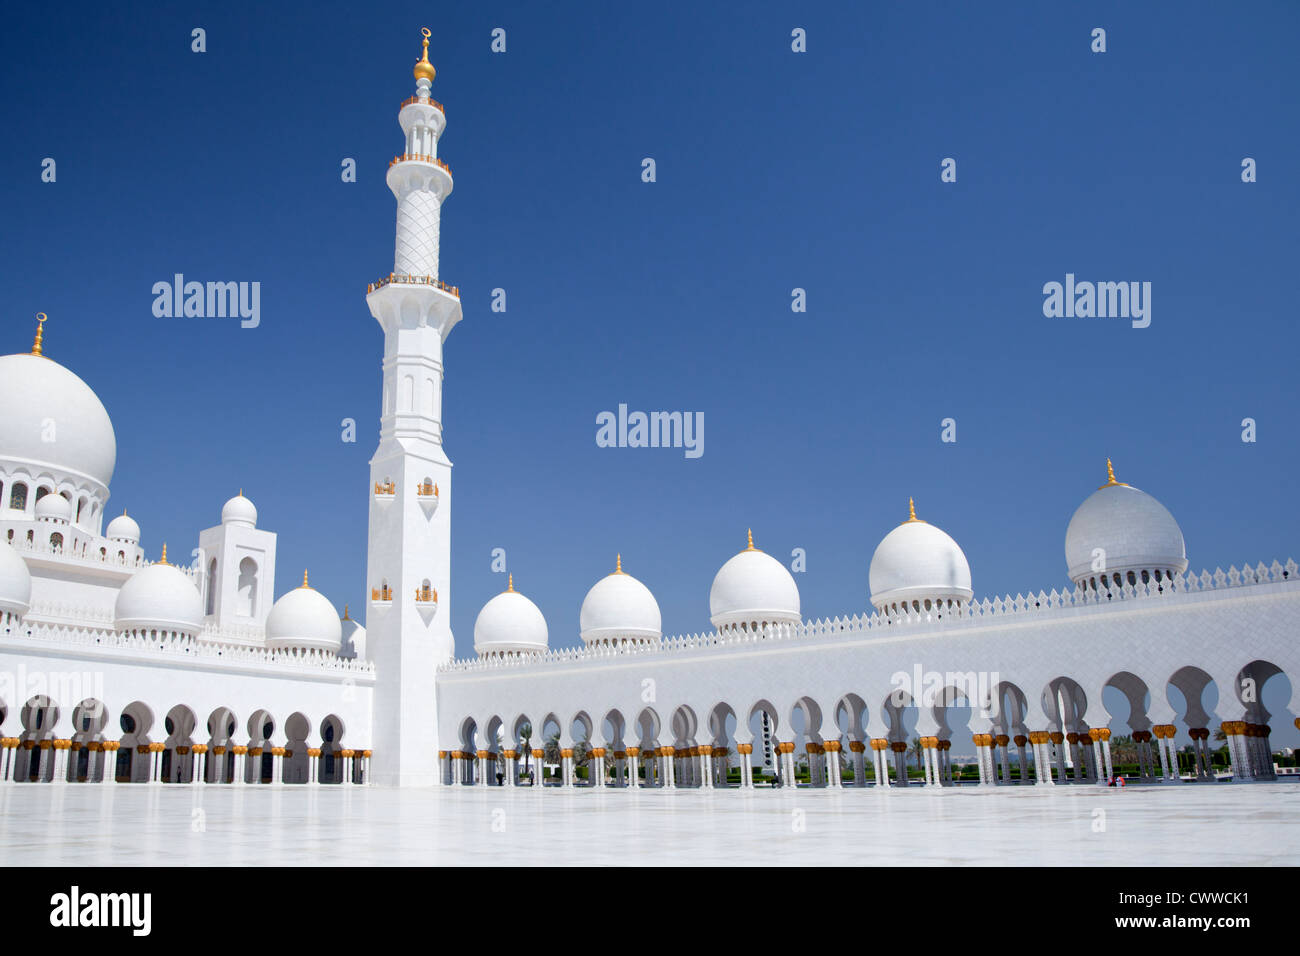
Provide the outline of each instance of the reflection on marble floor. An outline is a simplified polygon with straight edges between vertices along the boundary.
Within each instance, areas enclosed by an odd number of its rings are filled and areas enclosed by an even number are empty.
[[[1088,786],[886,791],[545,791],[498,789],[391,790],[368,787],[219,787],[11,785],[0,789],[0,859],[6,865],[425,865],[593,864],[600,865],[848,865],[1030,864],[1063,865],[1300,865],[1300,782],[1137,787],[1118,790]]]

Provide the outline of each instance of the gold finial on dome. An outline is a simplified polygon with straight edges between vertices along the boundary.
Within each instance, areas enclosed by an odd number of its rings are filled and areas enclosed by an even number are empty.
[[[924,519],[919,519],[916,515],[913,498],[909,496],[909,518],[903,523],[925,523]]]
[[[37,312],[36,316],[38,320],[38,327],[35,335],[33,348],[31,354],[37,356],[43,356],[42,346],[43,338],[43,324],[49,317],[43,312]]]
[[[307,569],[304,569],[303,581],[300,588],[310,588],[308,577],[308,573]]]
[[[513,578],[512,573],[508,575],[508,582],[507,593],[513,593]]]
[[[164,565],[168,565],[167,556],[167,546],[165,542],[162,545],[161,556],[158,563]]]
[[[350,620],[349,613],[349,606],[345,602],[345,609],[343,617],[343,620]]]
[[[615,574],[623,574],[621,567],[621,553],[616,555],[616,567]]]
[[[753,543],[752,528],[747,530],[747,544],[746,551],[752,551],[756,550]]]
[[[429,38],[432,32],[427,28],[422,28],[423,41],[422,59],[416,63],[412,73],[417,80],[426,79],[430,82],[434,80],[436,72],[428,57]]]
[[[1118,482],[1115,475],[1111,459],[1107,457],[1107,463],[1108,481],[1098,488],[1103,488],[1115,486],[1127,486],[1127,483]]]

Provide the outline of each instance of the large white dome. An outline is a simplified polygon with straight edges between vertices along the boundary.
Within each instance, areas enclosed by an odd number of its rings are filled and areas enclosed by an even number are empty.
[[[275,602],[266,620],[266,643],[269,648],[284,648],[313,649],[339,653],[342,640],[342,624],[335,608],[321,593],[310,587],[304,572],[304,582],[298,588],[288,592]]]
[[[927,612],[943,606],[964,605],[973,597],[969,565],[963,552],[954,539],[942,530],[916,517],[909,500],[910,518],[887,534],[877,547],[870,564],[869,583],[872,605],[882,612]]]
[[[474,624],[474,647],[478,655],[545,652],[548,647],[548,628],[542,612],[531,600],[513,589],[512,575],[508,581],[508,589],[489,600],[480,611]]]
[[[31,594],[31,575],[26,563],[8,542],[0,541],[0,610],[21,616],[29,611]]]
[[[661,612],[653,594],[641,581],[621,570],[621,554],[616,560],[616,571],[599,580],[589,591],[582,602],[580,613],[580,637],[586,644],[653,641],[662,637]]]
[[[728,560],[716,574],[710,590],[710,620],[714,627],[749,626],[777,623],[800,624],[800,599],[797,586],[790,572],[778,560],[753,547],[751,532],[748,547]]]
[[[1143,491],[1115,480],[1113,469],[1107,461],[1109,480],[1082,503],[1071,518],[1066,534],[1065,549],[1069,578],[1079,586],[1108,579],[1113,583],[1118,574],[1121,583],[1141,583],[1144,571],[1148,576],[1182,573],[1188,566],[1181,529],[1172,515],[1159,501]]]
[[[121,631],[172,631],[195,635],[201,630],[203,615],[202,601],[197,590],[189,578],[177,568],[167,563],[165,548],[160,562],[148,566],[133,574],[119,590],[115,606],[115,627]]]
[[[116,438],[109,415],[95,393],[74,373],[50,359],[32,353],[0,356],[0,453],[5,459],[29,466],[33,474],[47,470],[57,478],[89,481],[107,488],[112,478],[116,457]],[[48,440],[50,422],[56,430],[54,441]]]

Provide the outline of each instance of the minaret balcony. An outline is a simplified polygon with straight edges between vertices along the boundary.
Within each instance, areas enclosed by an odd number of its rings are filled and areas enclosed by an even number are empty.
[[[393,599],[393,593],[391,588],[386,583],[379,588],[371,588],[371,604],[378,609],[383,609],[391,607]]]
[[[425,624],[428,625],[436,614],[438,605],[438,598],[437,591],[426,582],[422,586],[415,589],[415,596],[416,608]]]
[[[427,105],[435,108],[446,116],[445,107],[439,102],[430,97],[422,98],[417,95],[409,98],[401,103],[399,109],[415,104]]]
[[[405,152],[391,159],[385,181],[398,200],[407,193],[418,190],[433,191],[441,204],[452,193],[454,185],[452,171],[447,164],[432,154]]]
[[[374,495],[376,500],[385,502],[394,500],[396,493],[396,483],[389,479],[382,483],[378,482],[374,483]]]
[[[444,171],[448,177],[452,177],[452,172],[448,164],[434,156],[430,154],[408,154],[404,153],[396,156],[390,161],[389,168],[399,163],[412,162],[417,162],[428,163],[436,166]]]
[[[432,286],[459,299],[460,295],[458,287],[450,285],[432,276],[426,275],[422,276],[392,273],[367,286],[367,295],[390,284],[421,285]]]
[[[426,517],[430,518],[437,509],[439,502],[439,490],[436,484],[427,479],[416,487],[417,501]]]

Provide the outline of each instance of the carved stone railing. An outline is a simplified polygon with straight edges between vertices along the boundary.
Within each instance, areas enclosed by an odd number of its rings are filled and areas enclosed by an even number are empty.
[[[884,615],[874,613],[807,621],[800,624],[766,625],[756,631],[737,629],[676,636],[637,644],[554,649],[539,654],[459,659],[442,664],[437,670],[446,673],[490,671],[678,652],[704,648],[743,647],[765,642],[814,640],[856,633],[871,636],[896,635],[901,630],[927,625],[938,631],[1033,616],[1047,618],[1066,608],[1117,607],[1136,601],[1175,600],[1184,595],[1287,582],[1300,582],[1300,568],[1293,559],[1284,564],[1235,567],[1171,576],[1160,582],[1112,587],[1108,590],[1078,589],[978,600],[948,611],[939,619],[927,612]]]

